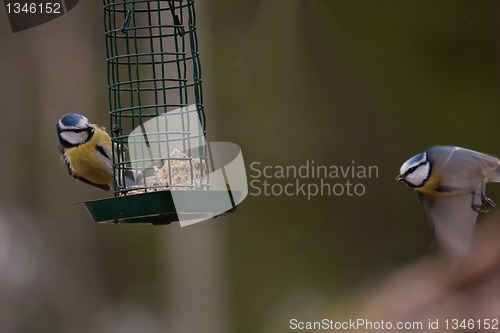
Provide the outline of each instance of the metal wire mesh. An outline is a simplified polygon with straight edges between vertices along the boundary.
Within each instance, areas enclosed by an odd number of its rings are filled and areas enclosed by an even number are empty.
[[[161,189],[178,187],[190,189],[203,187],[206,171],[207,153],[204,142],[205,128],[205,119],[201,81],[201,68],[199,59],[194,0],[151,1],[145,0],[111,1],[104,0],[104,19],[108,72],[108,86],[110,121],[112,133],[112,140],[117,148],[113,153],[115,186],[115,196],[138,190],[145,192]],[[176,182],[172,166],[183,162],[183,167],[189,169],[182,183]],[[161,168],[166,171],[166,184],[160,182],[148,181]],[[127,187],[126,177],[131,170],[135,170],[136,185]],[[196,165],[201,165],[201,169],[195,170]],[[176,149],[182,153],[173,153]]]

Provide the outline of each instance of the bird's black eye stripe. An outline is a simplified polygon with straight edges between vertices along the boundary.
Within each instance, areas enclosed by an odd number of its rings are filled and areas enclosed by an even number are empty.
[[[95,129],[92,127],[89,127],[85,128],[77,128],[65,129],[62,131],[67,132],[79,133],[84,132],[91,132]]]
[[[411,167],[407,172],[408,174],[414,172],[421,164],[418,165],[413,167]]]
[[[72,130],[67,130],[75,133],[79,133],[87,131],[87,129],[70,129]]]
[[[426,164],[427,162],[428,161],[424,161],[420,163],[419,164],[412,167],[407,170],[404,174],[404,176],[406,176],[412,173],[419,167]]]

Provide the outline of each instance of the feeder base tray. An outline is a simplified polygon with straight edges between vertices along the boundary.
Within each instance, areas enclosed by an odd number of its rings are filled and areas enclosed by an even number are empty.
[[[98,200],[83,202],[94,221],[98,223],[111,223],[120,224],[124,223],[135,224],[144,224],[163,225],[172,223],[180,220],[174,202],[171,191],[165,191],[158,191],[132,195],[128,195]],[[220,202],[232,197],[235,193],[222,190],[199,191],[193,190],[176,190],[175,195],[182,198],[183,210],[182,215],[184,219],[189,219],[191,213],[194,219],[203,217],[210,218],[223,214],[230,213],[236,209],[235,205],[231,208],[223,212],[214,208],[213,202]]]

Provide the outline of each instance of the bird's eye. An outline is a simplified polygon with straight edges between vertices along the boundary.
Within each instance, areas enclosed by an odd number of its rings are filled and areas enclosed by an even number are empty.
[[[413,173],[419,166],[419,165],[415,166],[414,166],[408,169],[407,174]]]
[[[76,128],[67,130],[67,131],[77,133],[92,131],[93,129],[93,127],[89,127],[85,128]]]

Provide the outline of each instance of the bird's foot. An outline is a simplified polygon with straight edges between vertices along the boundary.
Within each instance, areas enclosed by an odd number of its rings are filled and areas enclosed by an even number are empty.
[[[479,205],[473,204],[472,207],[473,210],[480,214],[487,213],[489,211],[490,207],[486,205]]]
[[[472,209],[477,212],[481,214],[483,213],[487,213],[490,209],[491,208],[495,207],[495,202],[486,196],[484,192],[481,195],[481,200],[482,204],[479,205],[475,204],[472,205]]]
[[[492,208],[496,206],[495,202],[491,199],[487,197],[483,194],[481,197],[481,199],[484,205],[489,207]]]

